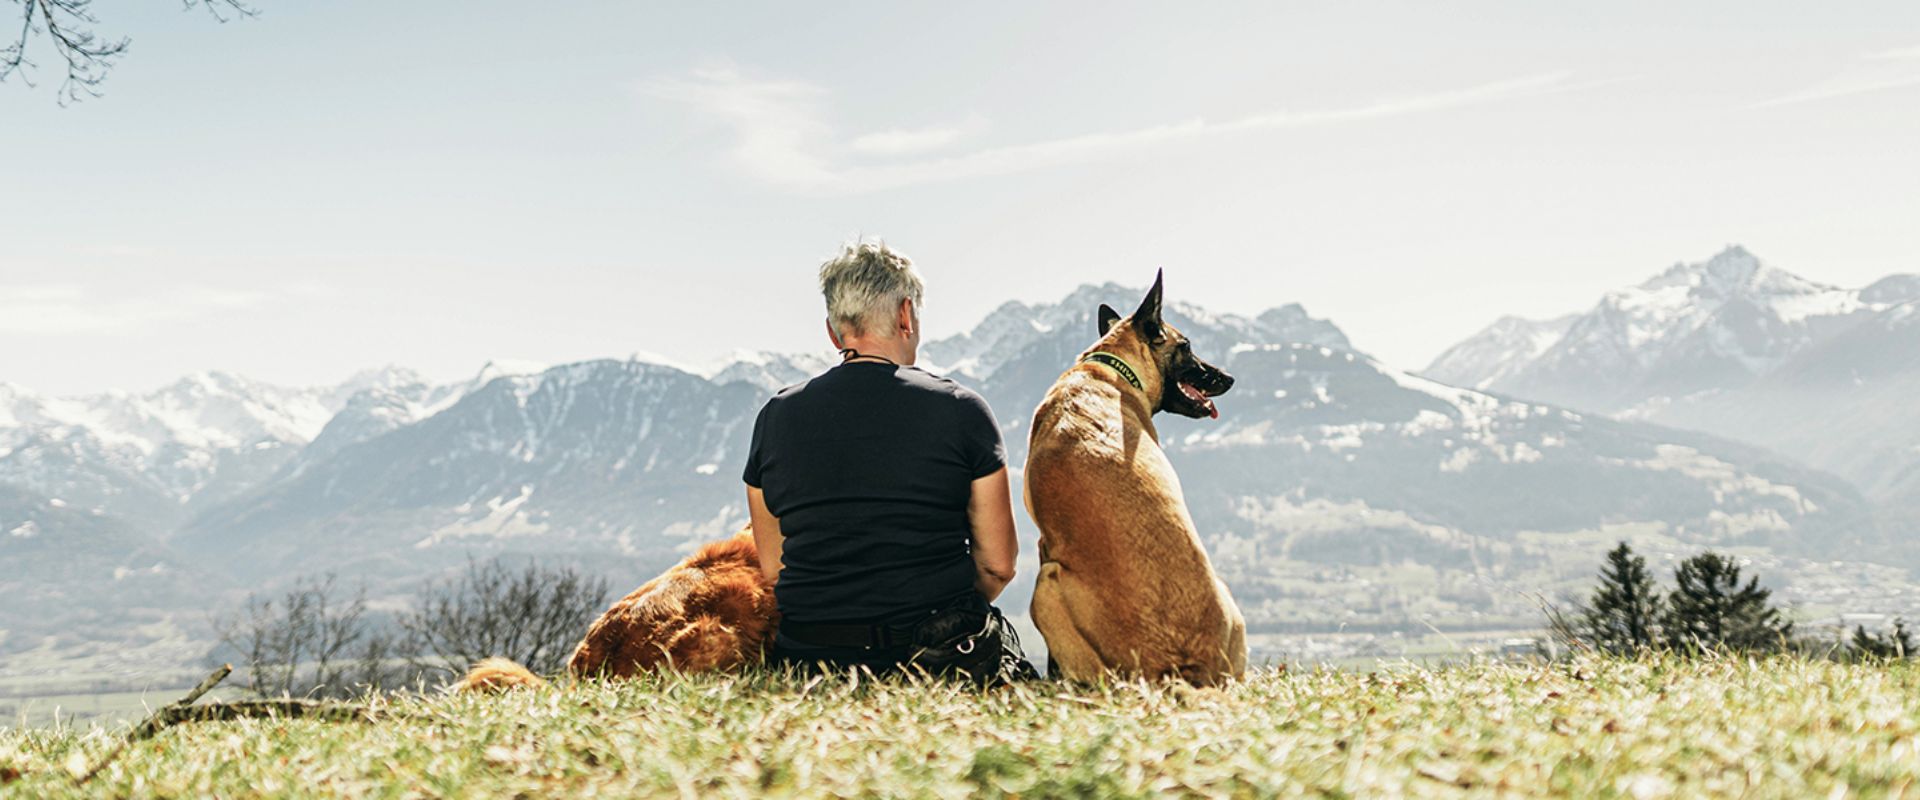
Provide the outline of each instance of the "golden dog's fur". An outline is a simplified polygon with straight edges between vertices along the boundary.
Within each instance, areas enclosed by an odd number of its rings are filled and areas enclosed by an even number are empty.
[[[1179,480],[1159,445],[1152,418],[1164,389],[1170,353],[1160,352],[1136,331],[1137,320],[1116,321],[1092,350],[1115,354],[1137,368],[1145,389],[1136,389],[1105,365],[1082,362],[1062,374],[1035,412],[1024,476],[1025,502],[1039,529],[1040,570],[1031,606],[1032,620],[1043,635],[1056,668],[1068,679],[1089,680],[1106,673],[1153,678],[1177,677],[1204,687],[1244,676],[1247,659],[1244,621],[1224,584],[1216,576],[1185,505]],[[1185,340],[1169,325],[1162,349]]]
[[[688,672],[720,671],[762,662],[778,621],[772,587],[762,575],[750,526],[727,540],[711,543],[612,605],[589,629],[569,660],[566,672],[577,677],[630,677],[640,672],[665,668]],[[479,661],[453,689],[457,691],[487,691],[545,683],[525,667],[504,658]]]

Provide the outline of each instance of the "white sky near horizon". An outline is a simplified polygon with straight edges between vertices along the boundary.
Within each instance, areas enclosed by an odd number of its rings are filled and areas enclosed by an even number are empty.
[[[1548,317],[1587,308],[1604,292],[1739,242],[1770,263],[1822,282],[1857,287],[1920,262],[1920,3],[1050,4],[544,4],[259,0],[260,18],[222,25],[170,2],[100,3],[101,31],[134,39],[99,99],[58,108],[56,60],[36,41],[37,89],[0,83],[0,381],[54,394],[153,388],[188,372],[217,368],[283,384],[329,384],[363,368],[396,363],[445,381],[466,377],[491,358],[554,363],[646,351],[701,365],[735,349],[823,350],[814,268],[845,238],[878,234],[914,257],[928,280],[927,337],[961,332],[1005,300],[1055,301],[1083,282],[1143,285],[1163,266],[1170,298],[1242,314],[1297,301],[1391,364],[1412,369],[1504,314]]]

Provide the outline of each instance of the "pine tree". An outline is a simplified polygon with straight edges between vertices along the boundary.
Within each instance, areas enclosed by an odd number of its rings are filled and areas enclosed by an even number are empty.
[[[1659,645],[1656,626],[1660,617],[1663,600],[1649,575],[1644,557],[1635,555],[1627,543],[1623,541],[1607,553],[1607,561],[1600,572],[1600,583],[1582,614],[1582,627],[1589,642],[1600,651],[1615,655],[1630,654]]]
[[[1901,659],[1913,657],[1915,653],[1915,642],[1903,619],[1896,618],[1890,632],[1883,634],[1877,633],[1871,634],[1864,630],[1864,626],[1857,626],[1852,639],[1852,648],[1859,656],[1880,659]]]
[[[1770,591],[1759,586],[1757,576],[1748,579],[1743,587],[1739,567],[1731,558],[1709,551],[1683,561],[1675,571],[1676,588],[1669,598],[1663,625],[1668,645],[1678,650],[1703,649],[1724,649],[1742,651],[1771,651],[1782,648],[1793,631],[1793,624],[1782,619],[1779,610],[1769,605]]]

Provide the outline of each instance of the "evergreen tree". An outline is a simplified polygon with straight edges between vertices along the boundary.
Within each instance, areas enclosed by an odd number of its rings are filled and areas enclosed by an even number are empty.
[[[1658,646],[1657,631],[1663,600],[1647,569],[1645,558],[1635,554],[1623,540],[1607,554],[1607,561],[1600,572],[1600,583],[1582,614],[1582,629],[1590,644],[1600,651],[1617,655],[1628,654]]]
[[[1869,634],[1862,626],[1857,626],[1851,641],[1853,650],[1862,657],[1882,659],[1900,659],[1912,657],[1915,653],[1915,642],[1903,619],[1896,618],[1890,632]]]
[[[1770,591],[1759,586],[1757,576],[1748,579],[1743,587],[1739,567],[1731,558],[1709,551],[1681,562],[1675,573],[1676,588],[1669,598],[1663,625],[1668,645],[1676,649],[1725,649],[1743,651],[1769,651],[1781,649],[1792,632],[1792,623],[1782,619],[1779,610],[1769,605]]]

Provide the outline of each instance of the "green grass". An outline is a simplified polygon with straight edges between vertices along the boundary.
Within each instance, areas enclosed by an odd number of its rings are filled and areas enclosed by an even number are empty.
[[[385,721],[375,724],[259,720],[178,727],[133,747],[83,788],[70,777],[113,749],[119,730],[0,730],[0,794],[24,796],[664,796],[1126,796],[1172,794],[1233,797],[1539,795],[1573,796],[1749,795],[1778,797],[1899,796],[1920,776],[1920,669],[1779,659],[1683,661],[1652,657],[1641,661],[1582,660],[1554,665],[1481,663],[1437,669],[1384,665],[1372,672],[1266,672],[1222,691],[1126,683],[1087,688],[1040,684],[981,695],[950,686],[836,678],[675,676],[517,692],[499,697],[403,698],[384,704]]]

